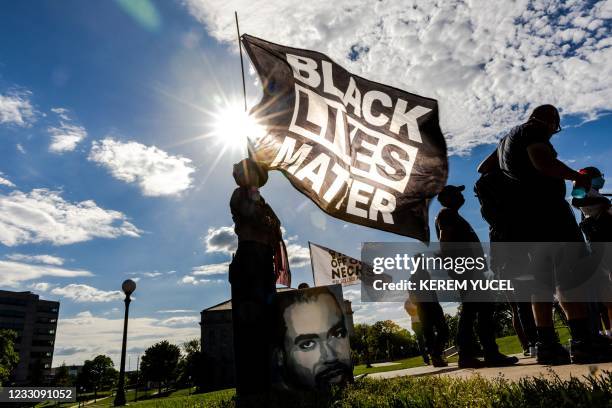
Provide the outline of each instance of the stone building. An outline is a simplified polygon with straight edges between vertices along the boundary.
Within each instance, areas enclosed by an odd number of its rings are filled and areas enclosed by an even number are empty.
[[[40,385],[50,378],[59,309],[59,302],[39,299],[39,296],[31,292],[14,292],[0,290],[0,329],[9,329],[15,331],[18,335],[15,348],[19,355],[19,363],[12,373],[11,381],[18,385],[28,384],[33,385]]]

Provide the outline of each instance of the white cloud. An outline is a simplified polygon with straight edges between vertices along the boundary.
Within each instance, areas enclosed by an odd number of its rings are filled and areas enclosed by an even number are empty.
[[[36,243],[47,242],[57,245],[63,245],[90,240],[97,237],[106,238],[114,238],[122,236],[138,237],[141,232],[137,227],[127,221],[127,217],[121,212],[103,209],[91,200],[73,203],[63,199],[60,192],[43,189],[35,189],[28,193],[14,191],[8,195],[0,194],[0,242],[5,245],[12,246],[29,243]]]
[[[441,125],[452,151],[465,152],[476,145],[494,142],[502,134],[525,118],[534,106],[549,102],[560,107],[564,115],[573,114],[591,120],[612,107],[612,42],[609,29],[612,9],[610,1],[587,2],[554,0],[538,1],[491,2],[486,0],[433,2],[422,0],[392,0],[381,2],[347,0],[329,1],[272,0],[265,3],[246,0],[230,0],[219,2],[200,0],[184,0],[190,11],[204,25],[212,36],[235,47],[234,9],[238,11],[242,31],[274,42],[323,52],[355,74],[425,96],[436,98],[440,104]]]
[[[61,120],[58,126],[52,126],[48,128],[48,132],[52,135],[52,141],[49,147],[49,151],[55,153],[60,153],[72,151],[76,148],[77,144],[81,142],[87,136],[87,132],[85,128],[79,125],[74,124],[68,110],[64,108],[52,108],[51,111],[57,114]]]
[[[19,143],[17,145],[16,143],[16,148],[20,153],[25,154],[26,154],[26,151],[23,146]]]
[[[0,185],[1,185],[13,188],[16,187],[14,183],[13,183],[8,179],[4,177],[4,173],[0,172]]]
[[[47,292],[53,285],[49,283],[45,282],[37,282],[39,283],[34,283],[28,286],[31,289],[37,292]]]
[[[49,151],[56,153],[61,153],[74,150],[79,142],[83,140],[88,135],[84,127],[67,123],[61,122],[59,127],[49,127],[48,131],[52,136],[52,142],[49,147]]]
[[[60,266],[64,264],[64,259],[56,256],[43,254],[39,255],[31,255],[16,253],[6,255],[6,258],[13,261],[22,261],[28,263],[33,263],[51,265],[55,265]]]
[[[19,262],[0,260],[0,276],[2,279],[2,285],[7,286],[14,287],[18,287],[20,282],[38,279],[46,276],[68,278],[92,276],[91,272],[84,270],[75,270],[62,268],[54,266],[42,265],[37,265]]]
[[[209,228],[206,235],[203,239],[206,248],[206,252],[212,253],[213,252],[220,252],[229,255],[236,252],[238,243],[237,237],[232,226],[224,226],[216,228]]]
[[[70,356],[80,352],[85,352],[88,350],[84,348],[70,347],[61,347],[63,348],[55,349],[54,352],[54,356]]]
[[[197,326],[200,320],[197,316],[178,316],[162,320],[158,324],[162,326],[171,327],[192,327]]]
[[[287,252],[291,269],[292,268],[298,268],[306,266],[310,264],[310,252],[308,248],[294,243],[290,243],[292,244],[287,245]]]
[[[215,264],[211,264],[203,265],[192,268],[192,275],[199,276],[207,276],[214,275],[227,274],[229,266],[229,261],[227,262],[219,263]]]
[[[222,227],[209,228],[206,235],[203,240],[206,252],[213,253],[218,252],[230,255],[237,251],[238,241],[233,226],[220,226]],[[310,261],[309,249],[295,242],[299,238],[295,235],[285,239],[290,266],[294,268],[299,268],[308,265]],[[229,263],[221,263],[223,264],[204,265],[197,268],[202,268],[201,273],[196,273],[195,267],[193,275],[210,275],[217,274],[217,270],[226,271]],[[287,235],[285,229],[281,227],[283,235]]]
[[[29,99],[30,95],[30,92],[11,92],[6,94],[0,94],[0,124],[12,124],[24,127],[30,125],[34,118],[34,111]]]
[[[128,183],[137,183],[145,196],[163,196],[178,195],[191,187],[192,183],[191,175],[195,170],[190,159],[180,156],[174,156],[154,146],[148,146],[135,142],[121,142],[108,137],[101,141],[94,141],[89,155],[89,159],[107,168],[115,178]]]
[[[195,277],[190,275],[185,275],[179,282],[179,283],[184,284],[190,284],[196,286],[203,285],[205,286],[225,283],[227,281],[220,279],[199,279]]]
[[[171,314],[180,313],[185,313],[194,312],[194,310],[190,309],[171,309],[169,310],[160,310],[156,312],[159,313],[167,313]]]
[[[160,272],[144,272],[143,271],[142,276],[147,277],[153,278],[158,277],[164,274]]]
[[[104,291],[88,285],[82,284],[70,284],[63,287],[57,287],[51,290],[51,294],[71,299],[78,303],[89,302],[106,302],[123,300],[125,296],[121,291]]]
[[[67,121],[70,121],[71,119],[69,115],[69,110],[65,108],[58,107],[56,108],[51,108],[51,111],[56,114],[60,117],[60,119]]]
[[[123,315],[121,314],[116,317],[102,317],[87,311],[71,317],[64,317],[58,320],[56,343],[56,350],[69,350],[61,355],[54,354],[53,366],[58,366],[64,361],[68,364],[82,364],[85,359],[91,359],[99,354],[106,354],[110,356],[118,368],[120,358],[123,324]],[[132,354],[131,363],[131,369],[135,368],[135,358],[137,353],[142,354],[142,350],[161,340],[167,340],[174,344],[180,344],[192,338],[200,337],[200,327],[197,323],[171,326],[160,324],[160,319],[145,317],[131,317],[129,322],[128,353]]]

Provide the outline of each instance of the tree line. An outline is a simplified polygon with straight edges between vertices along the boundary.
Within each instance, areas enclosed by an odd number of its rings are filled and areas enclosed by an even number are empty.
[[[165,340],[157,343],[146,349],[141,359],[138,375],[134,371],[126,373],[126,388],[132,388],[155,387],[160,394],[171,388],[181,388],[201,385],[202,351],[200,339],[195,338],[178,346]],[[82,367],[77,376],[70,374],[70,369],[65,363],[56,369],[54,377],[49,384],[42,384],[43,380],[32,382],[36,385],[69,386],[76,386],[79,393],[92,393],[96,399],[98,392],[112,390],[116,387],[118,379],[118,372],[109,356],[102,354],[84,362]],[[0,386],[8,384],[12,372],[19,362],[19,356],[14,347],[18,335],[15,331],[2,329],[0,333]]]
[[[420,355],[417,339],[415,335],[391,320],[385,320],[370,324],[355,324],[354,333],[351,337],[352,360],[355,365],[391,361]],[[493,303],[496,327],[494,328],[496,337],[510,336],[515,334],[512,324],[512,313],[509,303]],[[449,331],[449,338],[446,348],[454,347],[458,326],[459,314],[451,315],[445,313],[445,318]]]

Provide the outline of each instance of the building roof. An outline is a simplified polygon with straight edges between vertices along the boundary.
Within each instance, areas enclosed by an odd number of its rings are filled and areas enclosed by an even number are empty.
[[[203,312],[210,311],[212,311],[231,310],[232,306],[231,299],[230,299],[208,308],[203,310]]]
[[[202,312],[215,311],[231,310],[232,308],[232,304],[231,299],[229,299],[225,301],[212,306],[203,310]],[[295,290],[295,288],[276,288],[277,292],[283,292],[293,290]]]

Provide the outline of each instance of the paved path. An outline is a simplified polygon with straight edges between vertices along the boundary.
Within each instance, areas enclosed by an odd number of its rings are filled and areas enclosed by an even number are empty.
[[[456,363],[449,363],[449,367],[437,368],[430,366],[425,366],[399,370],[378,373],[368,374],[368,377],[381,379],[408,376],[440,375],[467,378],[476,375],[480,375],[486,378],[494,378],[502,376],[508,380],[515,381],[525,377],[542,376],[551,377],[555,372],[561,379],[569,379],[571,376],[581,378],[595,372],[603,370],[612,371],[612,363],[607,363],[589,366],[590,365],[577,365],[545,366],[537,364],[535,358],[525,357],[521,355],[516,355],[520,360],[518,364],[510,367],[474,369],[459,369]]]
[[[401,363],[393,362],[385,362],[381,363],[375,363],[371,364],[373,368],[374,367],[384,367],[389,366],[398,365]]]
[[[105,397],[96,399],[98,400],[93,399],[85,401],[84,404],[79,404],[68,407],[70,408],[76,408],[92,404],[97,403],[101,401],[105,400],[111,397],[112,396],[109,396]]]

